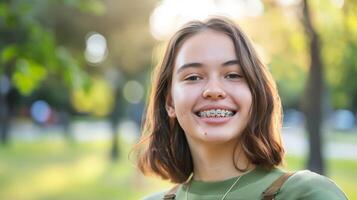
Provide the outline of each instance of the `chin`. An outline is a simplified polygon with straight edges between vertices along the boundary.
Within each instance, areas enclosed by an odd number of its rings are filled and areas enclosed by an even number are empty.
[[[234,133],[230,133],[224,132],[226,133],[222,134],[222,131],[218,131],[208,130],[209,131],[200,132],[196,132],[195,135],[196,136],[195,138],[203,142],[213,144],[221,144],[230,143],[234,141],[235,142],[237,141],[239,134]]]

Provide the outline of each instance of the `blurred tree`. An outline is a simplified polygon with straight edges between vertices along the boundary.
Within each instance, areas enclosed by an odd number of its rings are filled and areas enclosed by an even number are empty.
[[[319,36],[316,31],[311,18],[310,8],[307,0],[303,0],[301,3],[302,11],[301,21],[305,31],[308,44],[309,44],[310,68],[306,88],[306,97],[309,97],[303,99],[303,103],[304,111],[306,118],[306,122],[307,130],[309,137],[309,148],[308,165],[307,163],[309,169],[320,174],[325,174],[324,161],[322,155],[321,132],[322,110],[322,94],[324,90],[323,67],[323,63],[321,57],[321,49]]]
[[[270,1],[266,0],[266,5],[268,14],[264,18],[268,17],[269,24],[278,36],[274,40],[273,44],[276,49],[272,57],[271,70],[277,82],[280,94],[281,94],[284,107],[294,107],[303,109],[306,117],[306,126],[309,137],[309,157],[307,163],[307,167],[313,171],[324,174],[324,162],[322,156],[321,131],[322,111],[328,101],[329,96],[326,96],[327,89],[324,85],[323,58],[325,58],[321,49],[324,47],[317,30],[325,33],[326,27],[320,27],[322,23],[312,23],[312,13],[316,22],[316,14],[323,13],[331,18],[331,13],[325,8],[331,2],[311,1],[301,1],[300,4],[283,5],[277,6],[279,1]],[[264,28],[265,35],[269,28]],[[337,14],[333,12],[333,17]],[[322,98],[323,95],[328,98]],[[330,36],[327,40],[331,40]],[[336,73],[341,74],[341,72]]]
[[[34,0],[25,1],[21,0],[15,0],[11,1],[4,1],[0,2],[0,39],[0,76],[4,80],[9,79],[8,84],[9,91],[1,93],[0,111],[1,127],[1,139],[2,143],[7,143],[8,139],[8,134],[11,117],[17,107],[11,107],[9,102],[11,95],[11,90],[17,90],[21,96],[17,98],[29,96],[40,87],[42,83],[47,80],[51,80],[55,77],[62,81],[67,89],[65,91],[75,88],[88,86],[89,80],[87,75],[81,68],[81,63],[77,61],[68,48],[61,47],[56,41],[55,35],[49,24],[55,20],[51,15],[42,16],[43,12],[56,4],[53,2]],[[79,10],[89,10],[94,1],[82,2],[84,1],[63,1],[61,2]],[[62,111],[67,112],[67,107],[63,107]],[[48,24],[44,23],[41,19],[46,19]],[[60,98],[58,100],[68,101],[68,99]],[[57,92],[51,89],[48,91]]]
[[[320,88],[320,93],[310,91],[310,94],[318,95],[321,99],[319,105],[316,101],[314,106],[308,109],[307,102],[312,105],[316,98],[305,99],[305,104],[311,118],[307,122],[321,124],[321,120],[328,119],[328,114],[334,109],[349,109],[357,114],[357,83],[355,78],[357,75],[357,61],[355,56],[357,49],[357,11],[357,1],[308,1],[310,9],[314,17],[314,26],[311,26],[313,31],[307,26],[306,17],[305,20],[305,29],[310,42],[310,58],[312,66],[316,66],[316,64],[321,63],[321,71],[317,68],[315,72],[310,71],[310,84],[315,84],[309,89],[316,88]],[[310,130],[310,134],[315,134],[310,136],[310,157],[308,162],[308,166],[313,169],[320,168],[324,171],[324,166],[323,159],[317,154],[321,154],[317,149],[321,149],[321,138],[319,139],[315,138],[322,136],[320,128],[315,127],[314,133],[311,126],[317,126],[317,125],[308,124]],[[320,112],[319,116],[320,120],[317,121],[317,117],[311,109],[316,109],[315,106],[319,106]],[[313,40],[317,40],[318,51],[313,52]],[[321,87],[318,82],[320,78],[316,74],[321,72]],[[326,82],[323,78],[326,71]],[[320,58],[316,58],[317,52]],[[322,163],[318,164],[319,160],[320,158]],[[310,97],[312,95],[304,95]],[[318,139],[320,142],[316,143]]]
[[[355,54],[357,45],[357,17],[356,13],[357,7],[355,1],[302,1],[300,6],[294,4],[277,6],[280,1],[269,0],[265,1],[266,9],[266,13],[263,17],[268,25],[262,25],[264,31],[263,35],[266,35],[274,40],[273,47],[269,47],[269,43],[263,45],[272,52],[270,67],[274,77],[277,81],[278,86],[282,99],[284,107],[294,107],[299,108],[301,103],[307,118],[306,123],[309,135],[310,151],[307,167],[320,173],[324,173],[324,162],[321,153],[322,145],[322,138],[321,128],[322,120],[327,119],[329,113],[334,108],[347,108],[356,111],[357,107],[355,99],[357,95],[356,81],[353,77],[357,75],[356,59]],[[299,19],[292,14],[295,8],[299,15]],[[297,18],[301,27],[296,28],[295,23]],[[303,87],[305,87],[305,94],[302,94]],[[324,76],[326,71],[326,81]]]
[[[61,40],[67,44],[78,48],[82,47],[82,43],[78,41],[78,38],[85,38],[85,36],[94,31],[100,33],[107,39],[108,49],[108,54],[106,59],[101,63],[94,64],[88,62],[87,70],[105,77],[112,89],[113,104],[110,112],[106,114],[111,124],[112,130],[112,146],[110,152],[112,160],[116,160],[119,155],[118,135],[117,134],[119,121],[124,117],[126,108],[129,107],[128,102],[123,98],[122,91],[123,85],[131,77],[143,82],[142,74],[147,75],[151,61],[151,55],[152,49],[155,43],[149,32],[149,16],[157,0],[142,1],[138,0],[126,1],[128,0],[107,0],[103,2],[106,12],[101,15],[93,15],[76,12],[67,7],[56,8],[57,18],[56,33],[64,36]],[[64,11],[68,15],[62,15]]]
[[[108,117],[112,125],[113,144],[110,152],[113,159],[118,157],[117,123],[123,117],[127,102],[123,98],[121,94],[126,77],[135,77],[135,74],[147,74],[151,58],[151,52],[154,42],[149,32],[148,21],[150,13],[156,2],[155,0],[145,1],[108,0],[104,1],[94,0],[83,1],[79,0],[67,0],[49,1],[31,0],[27,1],[16,0],[0,2],[0,17],[1,37],[0,42],[1,58],[0,62],[1,66],[0,75],[8,78],[2,78],[3,82],[9,79],[13,88],[21,94],[21,98],[32,95],[32,99],[41,98],[46,99],[53,106],[61,111],[63,118],[63,123],[68,131],[70,112],[73,104],[77,112],[100,116]],[[86,62],[83,55],[85,40],[91,32],[98,32],[106,38],[109,52],[105,60],[101,63],[95,63]],[[0,117],[3,130],[8,130],[9,119],[10,113],[7,98],[9,94],[1,93]],[[1,131],[3,138],[7,138],[7,131]]]
[[[149,30],[149,20],[151,12],[155,6],[156,0],[141,1],[137,0],[128,1],[109,0],[105,3],[110,12],[101,19],[108,22],[107,27],[103,27],[102,31],[106,31],[109,42],[108,48],[110,49],[109,56],[110,62],[119,68],[115,69],[119,71],[116,80],[112,82],[115,93],[115,102],[113,110],[108,116],[112,125],[113,139],[111,151],[111,158],[115,161],[118,157],[119,153],[117,153],[118,149],[117,138],[118,122],[123,118],[126,108],[130,107],[127,101],[124,100],[122,92],[123,84],[131,78],[139,81],[143,83],[145,76],[148,76],[150,68],[152,55],[151,53],[155,42],[151,36]],[[128,133],[132,135],[136,133]]]

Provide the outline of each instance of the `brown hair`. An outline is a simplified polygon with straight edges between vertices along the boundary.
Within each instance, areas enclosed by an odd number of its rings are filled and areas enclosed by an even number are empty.
[[[150,95],[145,119],[143,123],[143,136],[138,146],[145,144],[146,148],[139,152],[138,166],[143,173],[154,173],[162,177],[176,183],[183,183],[193,171],[193,163],[189,147],[183,130],[176,119],[170,119],[165,108],[166,100],[170,90],[174,65],[174,60],[179,49],[186,39],[198,33],[208,29],[223,33],[231,38],[235,48],[235,52],[249,87],[252,94],[252,103],[250,119],[247,125],[240,136],[240,140],[243,151],[251,163],[268,168],[279,165],[283,162],[284,152],[282,145],[280,136],[281,120],[281,104],[274,80],[266,67],[260,60],[253,47],[252,43],[236,24],[229,20],[221,17],[215,17],[203,22],[199,21],[191,21],[185,25],[175,33],[168,43],[162,62],[155,68],[153,83]]]

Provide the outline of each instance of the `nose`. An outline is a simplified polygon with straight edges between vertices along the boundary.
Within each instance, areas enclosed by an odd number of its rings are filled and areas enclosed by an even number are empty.
[[[202,94],[203,98],[208,99],[215,100],[224,99],[226,97],[226,93],[225,92],[223,89],[222,85],[220,84],[218,80],[210,80],[207,85]]]

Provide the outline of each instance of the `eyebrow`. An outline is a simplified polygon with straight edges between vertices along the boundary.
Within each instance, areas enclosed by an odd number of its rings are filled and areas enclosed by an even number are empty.
[[[177,73],[179,73],[184,70],[188,68],[199,68],[203,66],[203,64],[202,63],[194,62],[192,63],[188,63],[184,64],[180,67],[179,68],[177,71]],[[225,62],[220,65],[224,67],[226,67],[227,66],[239,64],[238,60],[234,59],[236,60],[230,60]]]

